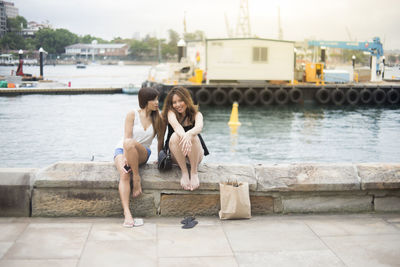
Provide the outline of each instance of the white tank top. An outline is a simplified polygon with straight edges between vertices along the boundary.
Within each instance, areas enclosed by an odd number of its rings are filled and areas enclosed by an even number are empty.
[[[132,138],[135,140],[139,143],[148,148],[150,148],[153,139],[155,135],[154,132],[152,123],[145,131],[142,124],[140,118],[139,112],[136,110],[134,110],[135,114],[135,116],[133,128],[133,134]],[[125,138],[122,138],[116,147],[117,148],[123,148],[123,139]]]

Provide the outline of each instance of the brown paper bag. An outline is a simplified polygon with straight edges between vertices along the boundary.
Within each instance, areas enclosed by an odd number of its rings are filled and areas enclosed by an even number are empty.
[[[251,218],[251,207],[249,193],[249,187],[247,182],[231,182],[227,181],[229,182],[220,183],[220,198],[221,210],[219,211],[219,215],[220,219],[234,219]]]

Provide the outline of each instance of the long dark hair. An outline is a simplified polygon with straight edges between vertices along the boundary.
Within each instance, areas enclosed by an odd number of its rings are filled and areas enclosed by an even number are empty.
[[[172,103],[172,99],[175,94],[179,96],[185,103],[187,107],[186,112],[186,114],[188,118],[190,123],[193,124],[195,120],[195,116],[198,110],[198,106],[194,104],[190,93],[186,88],[180,86],[176,87],[173,87],[168,93],[164,101],[164,103],[162,113],[163,118],[165,122],[168,122],[168,111],[171,110],[174,112],[178,120],[179,115],[177,111],[173,108]]]
[[[148,102],[153,100],[157,97],[159,96],[159,92],[155,89],[150,87],[144,87],[139,90],[138,96],[139,104],[139,105],[141,109],[147,108],[146,107],[148,103]],[[151,118],[154,131],[155,134],[160,135],[162,132],[163,126],[163,122],[158,110],[151,112]]]

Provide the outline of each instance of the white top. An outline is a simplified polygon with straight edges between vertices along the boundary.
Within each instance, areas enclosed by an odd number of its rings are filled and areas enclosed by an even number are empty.
[[[135,114],[135,116],[133,128],[133,134],[132,138],[138,142],[139,143],[148,148],[150,148],[153,139],[155,135],[154,132],[152,123],[145,131],[141,122],[139,112],[136,110],[134,110]],[[122,138],[116,147],[117,148],[123,148],[123,139],[125,138]]]

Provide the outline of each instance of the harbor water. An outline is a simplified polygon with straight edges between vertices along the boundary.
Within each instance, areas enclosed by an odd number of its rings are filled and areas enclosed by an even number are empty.
[[[255,163],[342,162],[398,162],[400,153],[400,109],[397,107],[341,106],[296,105],[261,107],[239,106],[239,119],[241,123],[237,134],[232,134],[227,124],[230,116],[231,107],[200,106],[204,118],[203,137],[210,151],[204,161],[210,163]],[[0,167],[43,167],[58,161],[113,161],[113,149],[123,134],[123,125],[126,113],[130,110],[138,107],[137,96],[124,94],[84,95],[27,95],[8,97],[0,97]],[[146,79],[149,66],[90,66],[78,72],[75,66],[45,66],[45,77],[62,82],[70,82],[78,86],[99,87],[123,86],[130,83],[139,84]],[[152,145],[151,162],[156,160],[156,140]],[[8,75],[11,68],[1,67],[0,75]],[[32,73],[38,67],[32,67]]]

